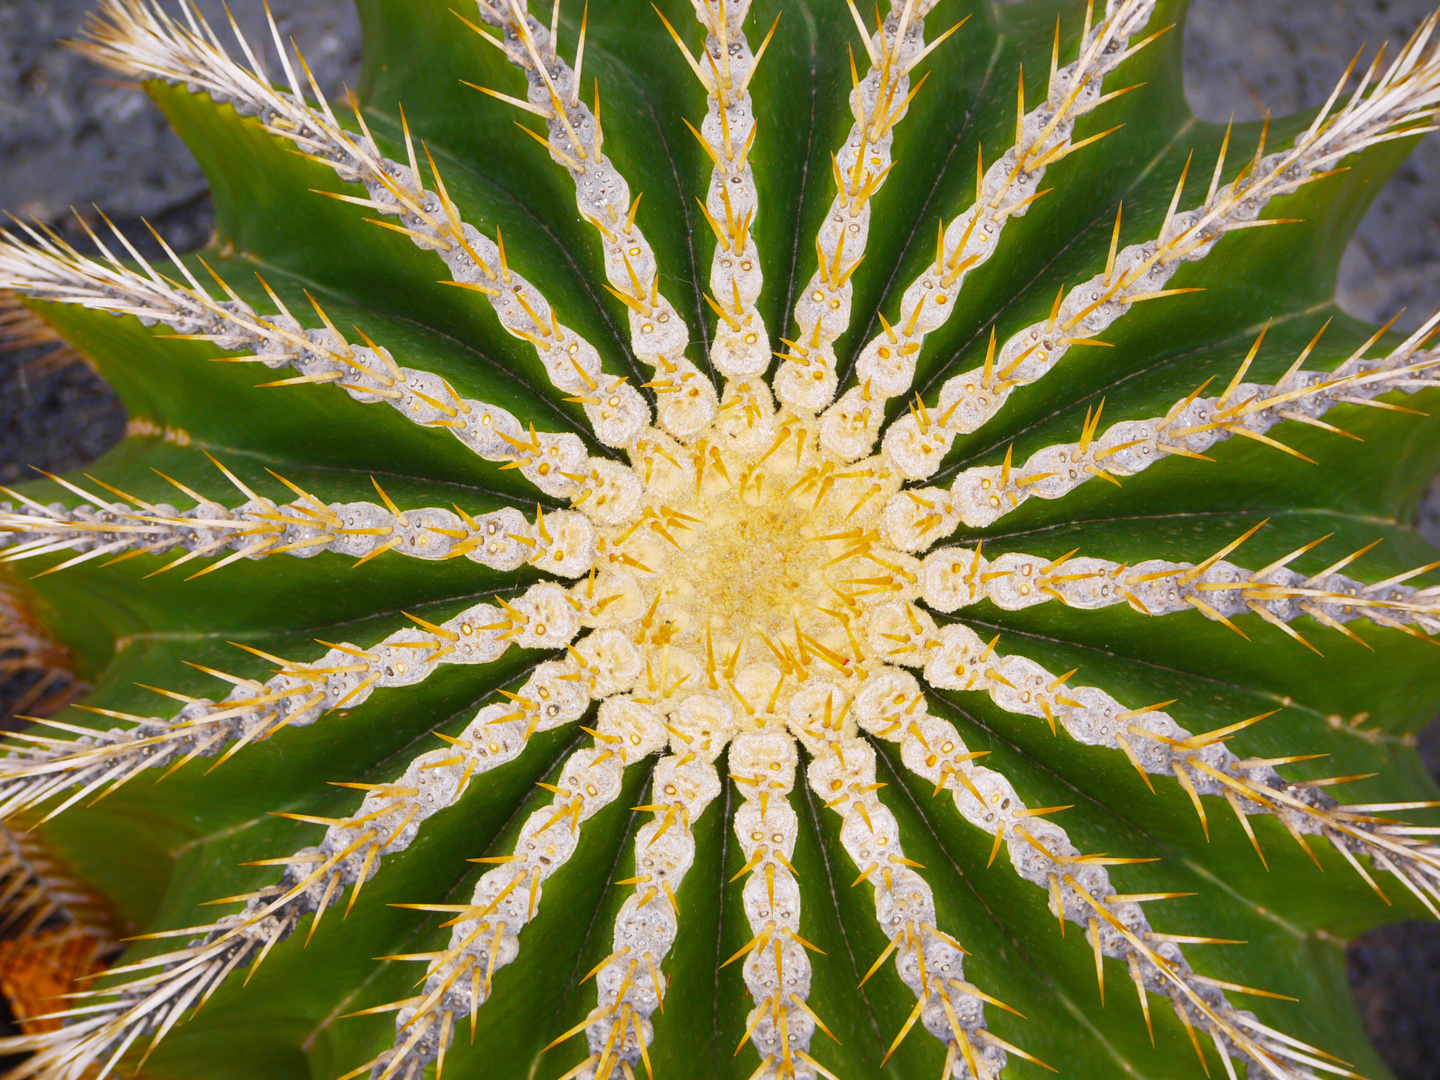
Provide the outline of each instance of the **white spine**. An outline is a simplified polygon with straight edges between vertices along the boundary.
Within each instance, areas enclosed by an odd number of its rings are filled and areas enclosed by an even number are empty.
[[[383,216],[400,218],[399,229],[420,247],[440,253],[455,283],[485,294],[507,332],[531,342],[557,389],[585,396],[584,406],[598,440],[610,446],[627,446],[649,423],[649,409],[637,390],[603,371],[596,348],[562,323],[538,289],[509,268],[498,243],[462,221],[433,163],[429,162],[438,192],[425,188],[407,129],[408,166],[381,156],[367,130],[357,138],[342,127],[312,79],[309,86],[320,105],[318,110],[306,104],[304,91],[272,19],[270,25],[278,56],[290,86],[290,93],[276,90],[258,72],[256,53],[231,22],[248,67],[230,58],[199,14],[186,10],[192,26],[178,25],[155,4],[139,0],[105,0],[87,30],[91,40],[84,48],[96,61],[126,73],[167,80],[202,92],[248,116],[256,116],[268,132],[293,142],[298,149],[332,166],[340,180],[365,186],[368,199],[345,198]]]
[[[757,1074],[763,1080],[816,1080],[817,1070],[809,1052],[816,1024],[807,1005],[812,975],[806,949],[808,944],[799,934],[801,894],[791,863],[799,824],[790,800],[798,759],[793,738],[783,732],[739,734],[730,744],[729,765],[744,801],[734,815],[733,827],[748,871],[743,889],[743,907],[754,938],[734,959],[741,961],[743,977],[754,1004],[747,1019],[747,1033],[762,1062]]]
[[[234,899],[245,903],[242,911],[207,925],[162,933],[159,937],[200,937],[186,947],[111,972],[137,976],[104,992],[102,1004],[58,1012],[72,1023],[37,1042],[29,1036],[26,1047],[38,1050],[23,1071],[70,1080],[85,1074],[97,1062],[119,1058],[116,1050],[149,1033],[157,1044],[188,1008],[204,1002],[233,972],[254,967],[308,915],[313,915],[312,935],[323,915],[351,889],[350,905],[379,870],[383,858],[408,848],[429,818],[457,802],[475,777],[517,758],[533,732],[576,720],[585,711],[586,697],[562,678],[568,665],[549,662],[538,665],[518,696],[548,704],[531,723],[507,704],[483,707],[449,747],[422,753],[391,784],[355,785],[367,791],[359,808],[346,819],[286,815],[304,822],[328,826],[320,842],[268,863],[287,867],[277,884]]]
[[[498,571],[512,571],[528,563],[558,577],[577,578],[589,571],[595,561],[595,529],[589,516],[573,511],[541,512],[533,523],[513,507],[472,517],[434,506],[402,511],[371,502],[323,503],[309,494],[286,504],[258,497],[231,509],[209,499],[183,512],[168,504],[107,502],[85,491],[91,502],[68,508],[59,502],[43,506],[16,494],[20,508],[0,502],[0,551],[0,560],[11,562],[61,551],[75,551],[78,556],[47,571],[53,572],[114,552],[184,553],[165,568],[230,550],[237,557],[259,559],[280,553],[305,558],[327,551],[366,560],[389,551],[426,561],[464,557]]]
[[[995,1041],[986,1028],[983,999],[964,978],[963,952],[958,943],[939,928],[932,890],[905,856],[895,817],[878,798],[874,750],[868,741],[840,730],[816,740],[815,758],[806,773],[812,790],[827,806],[844,817],[839,838],[848,856],[874,891],[877,922],[890,943],[885,953],[894,952],[896,973],[917,999],[913,1017],[946,1046],[952,1062],[962,1060],[976,1080],[995,1080],[1008,1060],[1003,1043]]]
[[[117,787],[144,770],[224,753],[225,757],[286,727],[308,726],[333,709],[359,706],[377,689],[413,686],[429,677],[442,663],[487,663],[499,657],[512,643],[528,649],[549,650],[565,647],[580,630],[579,617],[568,593],[556,583],[535,584],[513,602],[476,604],[442,624],[422,624],[393,633],[365,650],[347,643],[334,646],[316,661],[300,665],[261,653],[264,658],[281,664],[280,673],[265,682],[212,673],[235,686],[226,699],[181,698],[188,703],[171,720],[108,713],[135,725],[60,739],[29,736],[0,763],[0,815],[8,818],[70,788],[80,789],[48,813],[55,815],[104,786]],[[72,735],[83,730],[66,724],[61,728]]]
[[[546,144],[553,158],[573,176],[579,211],[600,233],[606,275],[612,291],[628,308],[632,349],[639,360],[656,371],[652,385],[659,395],[658,420],[663,429],[681,439],[698,433],[713,419],[718,405],[714,386],[684,354],[691,338],[689,328],[672,303],[659,292],[657,258],[631,214],[629,186],[602,151],[603,136],[598,118],[582,100],[576,73],[560,55],[549,29],[526,10],[526,0],[477,0],[481,20],[503,30],[506,56],[526,75],[529,108],[547,120]]]
[[[578,1074],[584,1080],[605,1080],[616,1075],[620,1060],[629,1064],[633,1076],[642,1061],[648,1065],[648,1046],[654,1037],[649,1018],[663,1005],[665,986],[663,963],[679,932],[681,913],[676,894],[695,857],[694,822],[720,792],[720,779],[712,762],[690,755],[661,757],[654,772],[651,806],[644,808],[656,816],[640,828],[636,836],[634,892],[625,901],[615,921],[612,953],[595,974],[598,1003],[583,1025],[591,1054]],[[640,733],[614,725],[608,730],[602,718],[601,734],[633,743]]]
[[[375,1080],[414,1080],[429,1063],[443,1057],[453,1037],[456,1017],[469,1016],[490,998],[494,973],[518,957],[521,933],[540,906],[545,881],[566,864],[578,848],[581,824],[619,796],[625,767],[665,745],[665,731],[658,717],[632,701],[617,697],[606,702],[601,711],[601,731],[611,725],[640,736],[639,744],[624,740],[612,747],[603,741],[575,752],[563,765],[551,805],[533,812],[521,827],[513,855],[480,877],[469,905],[434,908],[457,913],[447,949],[415,958],[427,961],[427,976],[419,995],[380,1009],[397,1011],[395,1045],[367,1066]]]
[[[1440,50],[1425,51],[1437,19],[1431,15],[1367,96],[1362,94],[1378,70],[1373,66],[1361,87],[1338,113],[1329,112],[1350,76],[1341,81],[1325,110],[1290,149],[1265,156],[1263,140],[1249,166],[1230,184],[1219,183],[1226,159],[1223,147],[1205,200],[1192,211],[1177,212],[1185,181],[1183,174],[1157,239],[1121,249],[1106,270],[1059,297],[1052,316],[1013,335],[984,367],[949,378],[941,387],[938,410],[941,422],[931,425],[914,416],[901,418],[887,431],[883,446],[896,465],[912,480],[933,476],[957,434],[976,431],[1000,411],[1014,388],[1043,378],[1074,345],[1090,343],[1137,303],[1171,295],[1166,286],[1182,264],[1204,259],[1226,233],[1269,223],[1259,218],[1268,203],[1317,179],[1344,157],[1382,142],[1414,133],[1414,123],[1428,121],[1440,100]]]
[[[1052,71],[1043,103],[1017,121],[1016,143],[977,180],[976,204],[948,224],[939,241],[935,264],[904,291],[895,323],[866,343],[857,356],[855,372],[858,385],[827,411],[821,425],[831,451],[852,460],[861,457],[871,449],[885,412],[885,401],[909,391],[924,338],[947,322],[967,273],[990,259],[1009,219],[1025,215],[1035,199],[1047,168],[1091,141],[1071,142],[1075,122],[1109,98],[1100,94],[1104,78],[1150,40],[1129,47],[1129,38],[1150,20],[1155,0],[1110,0],[1106,20],[1083,36],[1077,61]],[[888,139],[883,156],[874,148],[866,151],[877,167],[888,158]]]
[[[777,398],[798,415],[814,415],[831,403],[838,381],[834,341],[849,327],[853,289],[849,279],[865,253],[871,221],[871,201],[890,171],[894,126],[903,118],[911,98],[909,72],[924,54],[924,16],[932,5],[911,0],[890,0],[890,10],[880,26],[863,44],[872,64],[848,97],[855,123],[835,158],[836,194],[816,237],[817,270],[799,294],[794,311],[798,336],[777,370],[773,383]],[[861,425],[872,441],[884,412],[879,403]],[[834,431],[825,445],[840,438]]]
[[[1296,369],[1275,386],[1234,381],[1220,396],[1198,397],[1198,391],[1176,402],[1163,417],[1120,422],[1095,435],[1099,413],[1076,442],[1045,447],[1021,464],[971,467],[958,473],[948,489],[932,488],[910,489],[890,497],[885,518],[888,542],[904,550],[925,550],[963,524],[973,528],[989,526],[1033,497],[1057,500],[1090,479],[1131,476],[1170,456],[1203,457],[1203,451],[1235,436],[1288,450],[1266,433],[1286,420],[1327,428],[1318,418],[1338,405],[1367,405],[1393,390],[1411,394],[1440,384],[1440,356],[1418,347],[1440,321],[1438,314],[1382,361],[1364,361],[1359,351],[1332,373]],[[912,414],[903,420],[926,439],[943,430],[938,422],[925,423]]]
[[[1004,843],[1017,874],[1048,891],[1053,915],[1082,928],[1099,956],[1115,958],[1130,966],[1149,1022],[1147,992],[1169,997],[1183,1022],[1211,1034],[1222,1054],[1249,1060],[1274,1080],[1309,1080],[1313,1075],[1297,1047],[1264,1034],[1253,1015],[1233,1008],[1219,982],[1194,972],[1178,944],[1152,929],[1139,901],[1117,894],[1105,865],[1130,861],[1085,855],[1071,843],[1064,829],[1027,808],[1004,775],[977,764],[952,724],[929,714],[916,679],[895,669],[875,676],[857,701],[857,723],[869,734],[898,743],[906,767],[941,790],[950,789],[957,811],[972,824]]]

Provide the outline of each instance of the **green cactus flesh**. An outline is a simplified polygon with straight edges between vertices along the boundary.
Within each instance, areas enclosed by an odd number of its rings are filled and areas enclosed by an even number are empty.
[[[1035,0],[1003,7],[960,0],[893,0],[883,13],[832,0],[616,0],[527,13],[524,0],[362,0],[364,72],[348,107],[324,104],[297,53],[248,43],[140,0],[105,0],[84,47],[146,87],[208,172],[219,223],[209,250],[157,264],[108,231],[87,256],[40,227],[13,226],[0,247],[0,285],[13,289],[110,379],[131,413],[130,436],[88,474],[7,491],[0,526],[33,610],[96,687],[84,706],[18,735],[0,774],[0,809],[29,822],[138,938],[56,1029],[3,1044],[32,1051],[13,1075],[74,1080],[124,1067],[175,1080],[455,1076],[570,1078],[1118,1077],[1385,1075],[1345,989],[1341,942],[1383,920],[1435,910],[1440,860],[1425,821],[1436,794],[1409,737],[1440,703],[1434,552],[1406,525],[1437,459],[1435,316],[1409,338],[1356,323],[1331,298],[1340,251],[1368,201],[1440,107],[1433,19],[1390,59],[1358,67],[1319,113],[1229,128],[1195,120],[1181,93],[1179,0]]]

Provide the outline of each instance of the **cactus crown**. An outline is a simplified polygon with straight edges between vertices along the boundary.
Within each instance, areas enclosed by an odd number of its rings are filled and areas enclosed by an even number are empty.
[[[129,1055],[157,1076],[503,1076],[970,1077],[1210,1073],[1284,1080],[1377,1071],[1336,974],[1337,937],[1440,900],[1440,852],[1419,820],[1434,793],[1404,739],[1437,699],[1429,636],[1440,630],[1432,554],[1399,520],[1415,499],[1440,431],[1407,403],[1433,399],[1440,357],[1425,348],[1440,314],[1405,339],[1336,314],[1330,294],[1340,246],[1375,185],[1440,108],[1434,17],[1393,57],[1353,68],[1316,115],[1220,128],[1190,118],[1176,76],[1178,0],[1031,0],[1007,9],[948,0],[890,0],[888,9],[723,0],[528,10],[525,1],[362,0],[367,63],[348,110],[326,102],[297,49],[227,39],[188,7],[175,17],[149,0],[104,0],[83,48],[143,81],[209,171],[221,226],[204,254],[149,262],[119,229],[92,233],[89,255],[42,227],[18,223],[0,241],[0,280],[104,370],[132,410],[131,438],[87,475],[7,491],[0,526],[9,562],[41,568],[25,595],[97,687],[85,705],[18,736],[0,773],[0,810],[27,818],[140,936],[113,968],[7,1047],[32,1051],[14,1077],[104,1077]]]

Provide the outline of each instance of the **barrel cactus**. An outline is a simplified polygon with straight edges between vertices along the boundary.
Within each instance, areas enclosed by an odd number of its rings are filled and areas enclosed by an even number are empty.
[[[1407,524],[1440,452],[1434,316],[1408,337],[1339,313],[1332,289],[1346,235],[1440,106],[1435,18],[1394,54],[1358,61],[1319,112],[1243,126],[1197,122],[1179,85],[1182,0],[895,0],[870,12],[846,0],[622,0],[527,9],[526,0],[359,0],[367,48],[355,93],[327,104],[293,43],[260,43],[147,0],[104,0],[80,47],[145,87],[208,171],[219,224],[206,251],[148,261],[122,229],[95,228],[83,246],[21,221],[2,236],[0,281],[109,378],[130,411],[130,436],[89,473],[6,489],[0,528],[17,605],[72,655],[90,696],[16,735],[0,770],[2,814],[106,901],[129,944],[2,1049],[28,1052],[13,1077],[340,1078],[904,1077],[1385,1075],[1348,1001],[1341,943],[1384,920],[1436,911],[1440,862],[1426,813],[1438,803],[1410,736],[1440,703],[1436,555]]]

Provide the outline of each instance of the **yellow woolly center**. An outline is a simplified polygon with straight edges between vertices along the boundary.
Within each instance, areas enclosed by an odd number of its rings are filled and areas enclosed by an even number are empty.
[[[817,533],[811,512],[777,492],[754,506],[735,498],[716,498],[694,508],[704,513],[704,524],[675,536],[684,552],[677,555],[663,588],[665,600],[689,611],[715,637],[733,641],[751,627],[773,636],[789,629],[794,617],[809,616],[825,589],[821,567],[826,560],[823,546],[814,542]]]
[[[637,639],[646,666],[638,695],[667,708],[695,693],[708,693],[731,705],[739,730],[782,727],[788,722],[791,697],[809,682],[844,683],[851,693],[865,677],[865,661],[876,659],[859,637],[866,610],[879,601],[912,593],[912,560],[882,547],[876,525],[883,499],[864,496],[882,486],[870,470],[847,465],[822,451],[812,431],[795,422],[775,453],[730,454],[699,442],[639,458],[636,472],[649,475],[646,497],[627,524],[610,528],[602,548],[602,562],[631,579],[626,606],[640,618]],[[597,597],[614,588],[613,578],[596,583]]]

